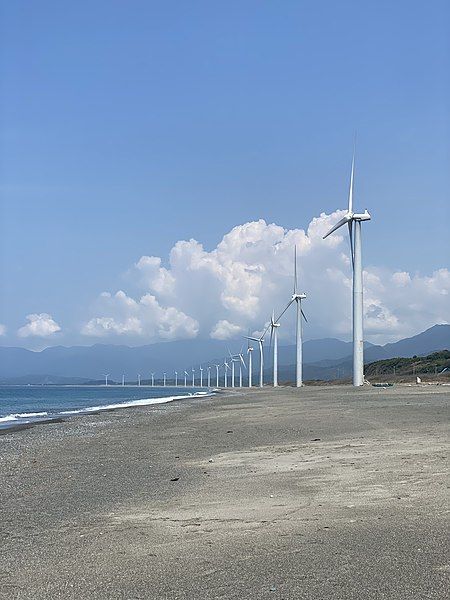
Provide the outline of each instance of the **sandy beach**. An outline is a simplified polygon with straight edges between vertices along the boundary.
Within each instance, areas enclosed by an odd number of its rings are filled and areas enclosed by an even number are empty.
[[[449,388],[435,386],[355,389],[343,386],[241,390],[157,406],[120,410],[41,426],[0,436],[0,503],[1,509],[0,598],[36,599],[40,598],[194,600],[222,598],[243,600],[350,599],[442,599],[447,595],[449,575],[447,469],[446,455]]]

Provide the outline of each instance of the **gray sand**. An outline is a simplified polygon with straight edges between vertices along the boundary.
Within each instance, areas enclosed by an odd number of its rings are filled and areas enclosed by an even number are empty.
[[[266,389],[88,416],[0,436],[0,597],[27,599],[66,598],[82,599],[272,599],[419,599],[444,598],[448,589],[449,561],[447,539],[446,453],[449,388],[428,386],[391,389],[328,387]]]

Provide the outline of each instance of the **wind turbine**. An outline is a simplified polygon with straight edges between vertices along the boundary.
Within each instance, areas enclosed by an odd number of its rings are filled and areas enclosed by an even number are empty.
[[[294,286],[293,293],[289,302],[286,307],[277,319],[278,322],[294,301],[296,304],[296,387],[300,387],[303,385],[302,372],[302,317],[307,323],[307,320],[300,302],[306,298],[306,293],[298,293],[297,262],[297,248],[295,245],[294,250]]]
[[[141,376],[142,375],[138,374],[138,386],[142,385],[141,384]]]
[[[126,385],[125,384],[125,376],[123,373],[122,378],[122,386]]]
[[[244,336],[247,338],[246,339],[258,342],[260,355],[260,368],[259,387],[263,387],[264,383],[263,372],[264,366],[263,347],[263,343],[265,332],[268,330],[266,329],[260,338],[253,337],[249,336]]]
[[[249,344],[249,340],[248,342],[248,346],[247,350],[248,358],[248,387],[251,388],[252,386],[252,357],[253,347]]]
[[[166,384],[166,374],[164,371],[163,376],[163,385],[165,388]]]
[[[201,365],[200,368],[200,387],[203,387],[203,369]]]
[[[224,362],[224,386],[226,389],[227,385],[227,369],[229,369],[230,368],[225,357]]]
[[[207,383],[209,389],[211,386],[211,366],[208,366],[207,369]]]
[[[185,369],[184,374],[184,387],[187,387],[187,381],[188,373]]]
[[[153,388],[154,386],[154,375],[156,374],[152,373],[151,374],[151,384]]]
[[[195,370],[196,369],[192,368],[192,387],[195,387]]]
[[[105,386],[108,386],[108,380],[109,374],[104,374],[105,380]]]
[[[270,337],[271,341],[270,346],[273,339],[273,387],[278,387],[278,328],[280,327],[280,323],[275,319],[274,312],[273,310],[270,323],[271,332]]]
[[[178,373],[177,371],[173,372],[175,373],[175,387],[179,386],[178,385]]]
[[[371,216],[365,208],[364,213],[353,213],[353,197],[355,153],[353,153],[350,182],[347,214],[335,225],[331,229],[324,237],[324,239],[343,225],[347,224],[349,233],[353,275],[353,385],[361,387],[364,383],[363,333],[363,284],[362,261],[361,232],[361,222],[370,220]]]
[[[235,386],[235,367],[236,357],[232,355],[230,351],[228,351],[230,356],[231,362],[231,387],[234,388]]]
[[[246,368],[246,366],[244,358],[242,354],[242,346],[241,349],[238,355],[239,359],[239,387],[241,387],[242,389],[243,383],[243,374],[242,367]]]
[[[219,364],[215,364],[216,372],[216,387],[219,387],[219,370],[220,366]]]

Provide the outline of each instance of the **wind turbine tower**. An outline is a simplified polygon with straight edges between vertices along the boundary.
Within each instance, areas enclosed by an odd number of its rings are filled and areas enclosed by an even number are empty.
[[[108,386],[108,380],[109,374],[104,374],[105,380],[105,387]]]
[[[263,388],[264,382],[264,378],[263,374],[264,368],[263,344],[264,337],[265,331],[260,338],[252,337],[250,336],[246,336],[246,339],[258,342],[259,347],[260,359],[260,367],[259,386]]]
[[[303,365],[302,350],[303,341],[302,343],[302,318],[307,322],[306,317],[302,308],[301,302],[306,298],[306,294],[298,291],[297,260],[297,249],[295,245],[294,250],[294,286],[293,293],[289,302],[286,307],[278,318],[279,321],[294,301],[296,304],[296,387],[301,387],[303,384],[302,367]]]
[[[361,222],[370,220],[371,216],[365,208],[364,213],[353,213],[353,198],[354,176],[355,153],[353,153],[351,172],[347,214],[324,236],[324,239],[332,233],[347,223],[349,233],[353,275],[353,312],[352,316],[353,322],[353,386],[361,386],[364,384],[363,330],[363,283],[362,260]]]
[[[253,347],[249,344],[247,349],[248,359],[248,387],[251,388],[252,386],[252,357]]]
[[[278,329],[280,325],[278,321],[279,320],[275,321],[274,311],[273,311],[270,324],[271,330],[271,342],[273,339],[273,386],[276,387],[278,386]]]

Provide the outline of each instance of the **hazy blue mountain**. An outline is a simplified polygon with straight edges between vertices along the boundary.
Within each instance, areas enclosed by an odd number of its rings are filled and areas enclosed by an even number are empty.
[[[202,340],[198,339],[159,343],[136,347],[121,345],[96,344],[92,346],[52,347],[36,352],[14,347],[0,347],[0,382],[18,378],[25,383],[49,381],[58,382],[58,378],[68,378],[67,383],[76,378],[87,380],[101,380],[103,373],[109,373],[111,380],[120,381],[124,373],[128,381],[136,380],[138,372],[143,379],[148,379],[151,372],[156,372],[160,378],[164,369],[171,378],[176,368],[181,376],[184,369],[223,361],[228,352],[228,346],[236,352],[241,340],[227,343],[215,340]],[[352,344],[333,338],[305,341],[304,346],[305,379],[334,378],[338,372],[342,375],[350,375]],[[436,351],[450,348],[450,325],[436,325],[415,336],[382,346],[366,343],[365,358],[366,362],[400,356],[424,355]],[[280,346],[279,362],[280,366],[280,380],[292,379],[295,361],[295,346]],[[258,352],[255,346],[254,365],[256,371],[258,364]],[[268,351],[266,347],[266,364],[269,369]]]

